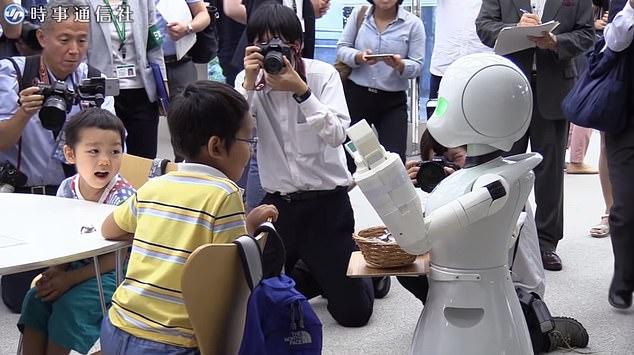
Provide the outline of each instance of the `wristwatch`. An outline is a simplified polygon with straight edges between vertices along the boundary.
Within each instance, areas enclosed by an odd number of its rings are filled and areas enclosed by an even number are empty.
[[[294,94],[292,95],[295,100],[298,104],[300,104],[307,100],[311,95],[312,93],[309,87],[306,91],[305,93],[300,95]]]
[[[187,34],[189,34],[193,32],[193,28],[191,23],[190,23],[188,24],[187,25]]]

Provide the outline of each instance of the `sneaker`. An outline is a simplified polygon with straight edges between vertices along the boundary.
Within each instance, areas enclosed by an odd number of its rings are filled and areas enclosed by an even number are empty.
[[[566,317],[553,317],[554,329],[548,333],[550,344],[549,352],[559,349],[564,349],[583,348],[587,347],[589,337],[586,330],[580,322],[572,318]]]

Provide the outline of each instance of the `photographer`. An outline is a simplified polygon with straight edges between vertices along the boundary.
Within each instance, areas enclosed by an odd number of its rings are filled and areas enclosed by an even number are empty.
[[[250,46],[246,48],[244,58],[245,70],[236,77],[236,89],[245,96],[256,119],[259,138],[257,155],[262,186],[267,193],[262,203],[275,205],[280,213],[275,225],[286,246],[286,273],[292,276],[297,260],[301,259],[308,267],[312,276],[328,300],[328,311],[341,326],[360,327],[367,323],[373,311],[374,293],[369,279],[353,279],[346,276],[348,260],[355,247],[351,236],[354,230],[354,217],[347,191],[352,179],[346,167],[342,144],[350,121],[341,83],[335,68],[326,63],[301,57],[303,38],[300,21],[292,9],[276,3],[261,5],[249,19],[246,30]],[[263,253],[265,276],[275,273],[280,245],[267,243]],[[316,286],[296,279],[298,291],[310,294],[309,288]]]
[[[84,62],[89,40],[89,24],[74,20],[74,9],[86,4],[81,0],[51,0],[46,8],[51,14],[51,8],[60,6],[68,10],[69,18],[58,22],[48,15],[37,33],[37,38],[43,49],[41,56],[25,57],[15,57],[0,61],[0,164],[7,166],[7,162],[27,177],[25,186],[13,186],[16,192],[55,195],[59,185],[64,178],[73,174],[63,157],[63,137],[58,134],[64,122],[64,116],[70,116],[81,109],[77,95],[82,79],[89,77],[90,70]],[[36,275],[37,271],[2,277],[2,296],[5,303],[12,311],[19,312],[24,295],[29,287],[32,277]],[[112,97],[105,97],[102,107],[114,113],[114,105]],[[60,105],[67,106],[66,110],[60,109]],[[44,91],[40,89],[46,86],[50,87]],[[62,122],[55,121],[62,116]],[[29,86],[38,81],[39,85]],[[43,107],[47,109],[40,112]]]

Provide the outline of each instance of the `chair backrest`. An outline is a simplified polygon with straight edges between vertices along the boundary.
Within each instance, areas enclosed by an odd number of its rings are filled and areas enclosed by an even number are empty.
[[[246,281],[238,249],[235,244],[206,244],[196,249],[189,257],[184,267],[181,282],[182,293],[192,326],[202,355],[223,354],[238,354],[244,328],[248,298],[251,292]],[[266,233],[262,233],[255,238],[263,249],[266,239]]]
[[[125,153],[123,155],[119,174],[126,179],[136,190],[147,181],[153,163],[152,159],[137,156]],[[177,167],[176,163],[168,162],[164,172],[176,171]]]

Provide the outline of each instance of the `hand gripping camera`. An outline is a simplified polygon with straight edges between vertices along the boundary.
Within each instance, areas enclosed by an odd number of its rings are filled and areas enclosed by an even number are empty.
[[[25,185],[27,181],[27,176],[15,168],[12,164],[7,161],[3,162],[5,163],[0,163],[0,193],[10,193],[14,191],[16,187],[20,187]]]
[[[421,161],[419,164],[419,169],[416,178],[416,186],[421,188],[424,191],[430,193],[443,179],[447,177],[447,173],[444,168],[448,167],[454,170],[460,170],[459,166],[453,163],[443,156],[436,156],[428,161]]]
[[[265,71],[270,74],[277,74],[281,72],[284,66],[284,62],[283,55],[290,59],[292,55],[290,46],[286,45],[282,40],[278,38],[274,38],[267,43],[258,45],[261,50],[261,54],[264,56],[264,64],[263,66]]]
[[[96,77],[83,79],[77,89],[78,93],[69,89],[64,81],[56,81],[50,84],[39,83],[37,86],[44,97],[44,102],[39,112],[39,117],[43,127],[54,132],[57,135],[65,122],[67,113],[69,113],[74,104],[84,103],[91,107],[100,107],[106,96],[115,96],[119,94],[119,83],[117,78],[111,78]]]

